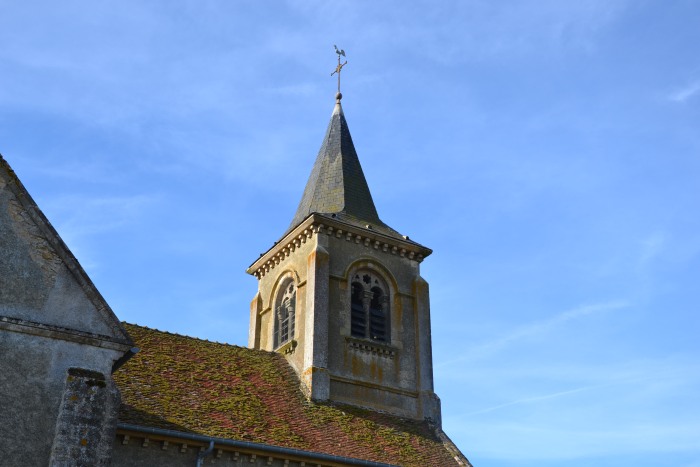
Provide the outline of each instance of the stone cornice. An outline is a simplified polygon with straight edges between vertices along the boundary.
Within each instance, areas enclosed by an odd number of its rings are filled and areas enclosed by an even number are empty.
[[[259,279],[280,264],[298,248],[309,240],[315,235],[323,234],[357,244],[361,244],[368,248],[372,248],[390,255],[397,255],[419,262],[432,253],[430,249],[409,240],[400,240],[372,230],[371,226],[363,228],[318,214],[312,214],[293,230],[276,243],[247,269],[247,273],[253,275]]]
[[[133,344],[129,341],[125,340],[118,340],[113,337],[97,334],[90,333],[78,330],[40,323],[4,316],[0,316],[0,330],[4,330],[66,341],[125,352],[132,348]]]

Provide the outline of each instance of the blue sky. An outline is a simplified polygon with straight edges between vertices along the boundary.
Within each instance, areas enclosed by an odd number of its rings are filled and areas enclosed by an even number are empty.
[[[245,346],[249,304],[257,285],[243,270],[284,232],[294,213],[332,111],[335,91],[333,43],[346,50],[348,63],[343,72],[343,107],[380,216],[388,224],[435,250],[421,267],[431,289],[436,390],[443,401],[444,429],[476,466],[700,466],[700,286],[700,3],[693,1],[592,1],[296,2],[224,1],[0,2],[0,150],[121,319],[157,328]]]

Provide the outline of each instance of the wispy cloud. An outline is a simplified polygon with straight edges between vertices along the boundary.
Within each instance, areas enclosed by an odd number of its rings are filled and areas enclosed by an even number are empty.
[[[683,87],[677,89],[668,95],[668,99],[674,102],[683,103],[697,95],[700,91],[700,79],[699,79]]]
[[[670,454],[680,451],[697,453],[697,434],[700,424],[693,421],[678,423],[639,423],[629,422],[616,427],[580,426],[580,422],[576,420],[565,421],[559,426],[532,423],[516,423],[500,420],[481,423],[467,423],[449,428],[449,434],[460,433],[472,440],[473,446],[477,447],[483,459],[495,459],[506,460],[514,463],[509,465],[543,465],[526,463],[526,461],[547,461],[546,465],[595,465],[594,458],[600,456],[615,456],[666,453],[659,464],[645,463],[639,465],[679,465],[668,461]],[[589,460],[579,464],[564,463],[573,459]],[[616,465],[633,465],[625,462]],[[562,464],[550,463],[563,460]],[[494,462],[482,462],[486,464],[498,464]],[[504,443],[504,438],[511,442]]]
[[[160,198],[156,195],[134,195],[132,196],[117,196],[89,198],[74,196],[65,196],[56,199],[46,205],[46,209],[52,212],[51,218],[56,219],[57,228],[63,237],[72,237],[75,241],[79,237],[83,237],[116,229],[139,219],[145,211],[151,208]]]
[[[85,268],[93,270],[99,267],[99,262],[88,238],[117,230],[126,226],[140,221],[148,210],[161,200],[158,195],[142,195],[101,197],[87,198],[83,196],[70,195],[56,198],[47,203],[43,203],[43,210],[51,220],[59,234]]]
[[[658,256],[663,250],[666,243],[666,235],[662,232],[656,232],[645,238],[641,243],[642,249],[639,261],[639,266],[646,266]]]
[[[412,42],[420,45],[420,50],[433,59],[447,63],[453,60],[463,60],[469,57],[496,58],[507,56],[554,52],[575,49],[591,50],[595,48],[600,31],[620,16],[627,5],[626,1],[603,1],[596,0],[577,4],[552,1],[539,1],[535,9],[530,1],[512,1],[507,8],[501,8],[490,2],[456,2],[444,4],[443,8],[431,8],[431,16],[439,16],[441,29],[428,34],[421,30],[425,27],[423,21],[405,33],[420,35],[422,40]],[[460,38],[457,43],[453,38]]]
[[[557,392],[540,396],[530,397],[520,399],[474,411],[464,415],[469,416],[490,412],[511,406],[522,404],[542,401],[568,395],[580,392],[599,387],[600,386],[586,386],[570,390]]]
[[[548,392],[544,394],[524,397],[517,397],[510,401],[492,405],[468,412],[463,416],[469,416],[486,413],[518,405],[532,404],[590,391],[604,390],[600,394],[612,392],[608,388],[615,386],[633,385],[637,390],[644,388],[649,394],[664,395],[677,386],[683,387],[693,385],[697,379],[686,375],[697,373],[698,365],[678,358],[667,358],[657,360],[641,359],[627,362],[604,365],[568,365],[566,369],[556,366],[547,365],[536,370],[531,367],[526,368],[528,375],[510,370],[503,373],[499,379],[503,385],[518,387],[518,382],[529,376],[542,381],[573,381],[589,383],[568,390]],[[605,404],[605,397],[600,397],[598,404]]]
[[[634,452],[665,452],[694,449],[697,430],[697,393],[700,382],[697,359],[693,354],[677,354],[659,358],[615,358],[592,362],[566,358],[562,361],[553,356],[548,359],[539,358],[524,366],[504,361],[492,361],[470,369],[469,373],[463,375],[466,390],[460,403],[463,408],[445,413],[445,424],[449,433],[461,433],[476,446],[482,455],[496,459],[535,459],[546,460],[584,458],[597,455],[623,455]],[[511,441],[506,445],[490,441],[494,437]]]
[[[293,95],[308,96],[313,94],[317,90],[317,86],[313,83],[297,83],[288,85],[273,87],[269,88],[267,91],[274,94],[289,95]]]
[[[583,305],[573,309],[562,312],[547,319],[535,322],[518,327],[503,335],[494,339],[475,346],[468,350],[465,356],[438,364],[437,367],[442,367],[451,365],[455,363],[467,360],[480,358],[489,355],[506,347],[517,341],[544,334],[569,322],[591,315],[614,311],[626,308],[630,306],[629,302],[625,300],[612,301],[588,305]]]

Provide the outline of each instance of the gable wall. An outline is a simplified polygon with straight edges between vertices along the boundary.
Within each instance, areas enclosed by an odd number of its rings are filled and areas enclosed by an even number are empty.
[[[119,395],[111,379],[112,366],[131,346],[128,337],[83,270],[40,211],[8,164],[0,156],[0,357],[0,405],[3,414],[0,426],[0,463],[11,458],[13,466],[62,465],[106,465],[116,420]]]
[[[90,332],[94,334],[111,335],[113,330],[100,313],[95,312],[95,305],[87,296],[84,290],[47,239],[44,233],[34,222],[9,186],[10,181],[4,171],[0,170],[0,316],[4,316]]]
[[[0,404],[3,421],[0,425],[0,459],[13,459],[12,466],[33,466],[48,465],[56,429],[56,424],[70,368],[83,368],[98,372],[109,378],[112,362],[119,354],[113,350],[101,349],[93,346],[0,329]],[[108,414],[105,406],[103,412],[106,420]]]

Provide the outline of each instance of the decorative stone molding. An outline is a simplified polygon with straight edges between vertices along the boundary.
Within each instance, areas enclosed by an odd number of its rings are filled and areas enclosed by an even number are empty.
[[[402,241],[376,232],[370,226],[364,229],[360,227],[348,224],[317,215],[313,215],[269,250],[250,266],[247,272],[260,279],[280,264],[296,250],[308,241],[315,235],[325,234],[330,238],[347,241],[391,255],[398,255],[421,263],[426,255],[430,254],[431,250],[410,241]]]
[[[393,359],[396,355],[397,349],[390,345],[384,344],[369,340],[346,336],[345,338],[347,347],[352,350],[367,353],[378,356]]]
[[[6,316],[0,316],[0,331],[5,330],[15,332],[22,333],[55,339],[59,339],[71,342],[126,352],[133,347],[126,341],[119,341],[109,336],[100,334],[91,333],[70,328],[63,327]]]
[[[294,339],[293,339],[280,346],[277,350],[276,348],[276,352],[285,354],[293,354],[298,344],[298,342]]]

